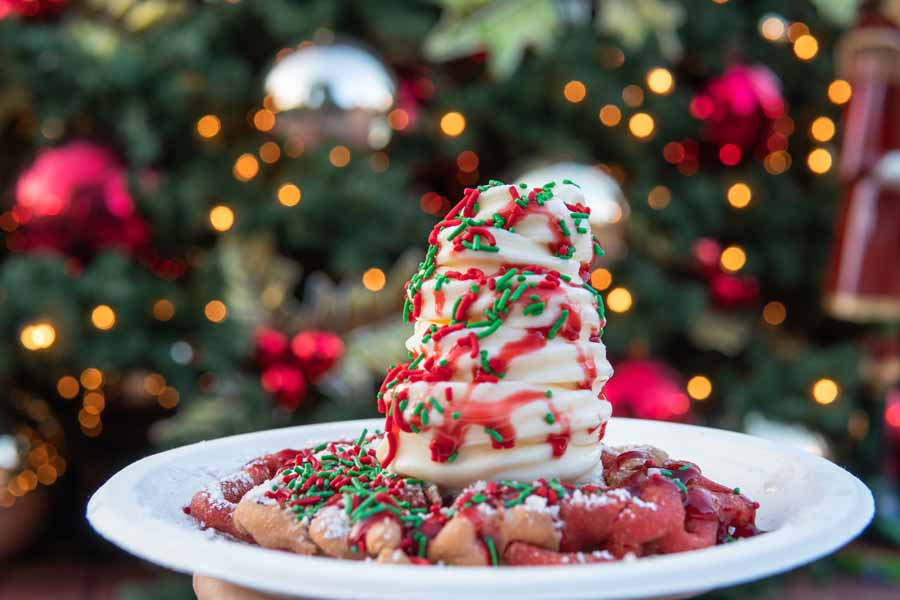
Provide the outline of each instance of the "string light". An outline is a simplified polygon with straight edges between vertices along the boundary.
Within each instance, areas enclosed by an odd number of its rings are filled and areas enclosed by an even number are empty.
[[[444,114],[440,120],[440,128],[445,135],[452,137],[460,136],[465,129],[466,123],[465,117],[460,113],[455,111],[451,111]]]
[[[732,185],[727,192],[727,200],[730,205],[735,208],[744,208],[750,204],[752,197],[752,193],[750,188],[747,184],[738,182]]]
[[[807,34],[803,34],[794,41],[793,50],[796,56],[801,60],[808,61],[816,56],[819,48],[817,40],[811,35]]]
[[[276,121],[276,117],[274,113],[266,108],[262,108],[253,115],[253,124],[259,131],[268,132],[274,128]]]
[[[281,156],[281,150],[277,143],[270,141],[262,144],[259,151],[259,154],[262,161],[268,164],[272,164],[278,161]]]
[[[221,130],[221,121],[216,115],[208,114],[199,119],[196,124],[196,132],[202,137],[208,139],[215,137]]]
[[[254,178],[259,173],[259,162],[253,154],[245,153],[238,157],[233,166],[233,176],[240,181],[246,182]]]
[[[563,92],[565,99],[571,103],[580,103],[585,99],[587,92],[586,87],[583,82],[576,80],[571,80],[564,85]]]
[[[100,425],[100,416],[84,409],[80,409],[78,416],[79,423],[83,429],[93,429]]]
[[[393,129],[399,131],[406,129],[410,123],[410,118],[408,112],[401,108],[396,108],[389,112],[387,117],[389,126]]]
[[[91,367],[83,370],[80,376],[81,385],[87,390],[91,391],[99,389],[103,382],[103,374],[99,369]]]
[[[459,154],[456,163],[461,172],[470,173],[476,171],[480,161],[478,155],[474,152],[470,150],[465,150]]]
[[[852,87],[850,83],[841,79],[833,81],[828,87],[827,94],[830,101],[835,104],[840,105],[849,101],[852,95]]]
[[[731,142],[722,146],[719,151],[719,158],[722,163],[727,166],[733,166],[739,163],[742,157],[742,153],[739,147]]]
[[[746,264],[746,254],[744,250],[738,246],[733,246],[726,247],[721,253],[719,261],[721,266],[725,271],[732,272],[739,271]]]
[[[377,292],[383,289],[386,283],[386,278],[385,274],[381,269],[373,267],[365,271],[362,276],[362,284],[368,291]]]
[[[829,171],[832,165],[832,156],[828,151],[822,148],[817,148],[810,152],[807,158],[807,166],[814,174],[823,174]]]
[[[640,112],[633,114],[629,120],[629,130],[634,136],[640,139],[647,139],[653,134],[655,126],[653,118],[647,113]]]
[[[822,116],[815,119],[811,125],[810,129],[810,133],[813,139],[820,142],[826,142],[832,139],[835,133],[835,124],[829,117]]]
[[[623,89],[622,94],[622,98],[626,105],[635,108],[641,105],[644,101],[644,92],[638,85],[630,84]]]
[[[764,160],[764,167],[767,172],[774,175],[781,174],[790,168],[792,161],[790,154],[785,151],[777,151],[767,155]]]
[[[83,399],[83,407],[86,412],[99,415],[105,408],[105,399],[102,393],[96,392],[87,392]]]
[[[116,322],[116,315],[113,309],[107,305],[99,305],[94,308],[91,314],[91,321],[95,328],[102,330],[108,330],[113,328]]]
[[[787,33],[787,37],[790,42],[795,42],[802,36],[811,33],[807,25],[801,22],[793,22],[788,28]]]
[[[591,274],[591,285],[596,289],[600,291],[606,290],[612,284],[612,275],[610,271],[604,268],[597,268]]]
[[[292,183],[285,183],[278,188],[277,195],[279,203],[286,207],[291,207],[295,206],[301,201],[302,193],[299,187]]]
[[[155,302],[152,308],[152,314],[157,320],[165,322],[170,320],[174,317],[175,311],[174,303],[167,299],[160,299]]]
[[[651,189],[647,197],[647,201],[649,206],[654,209],[659,210],[663,209],[669,205],[671,198],[671,193],[668,187],[662,185],[658,185]]]
[[[235,216],[233,211],[230,207],[223,205],[217,205],[210,210],[208,218],[211,226],[215,231],[224,232],[232,228],[235,220]]]
[[[151,373],[144,378],[143,384],[143,388],[146,394],[153,396],[158,396],[166,386],[166,379],[161,375],[157,373]]]
[[[180,401],[180,395],[176,388],[170,387],[165,387],[159,394],[157,400],[160,406],[165,409],[170,410],[176,407]]]
[[[829,378],[823,378],[816,381],[813,385],[811,390],[813,399],[818,403],[822,405],[828,405],[834,402],[838,397],[840,393],[839,385],[833,380]]]
[[[80,385],[78,381],[75,377],[66,375],[60,378],[57,383],[57,391],[60,396],[65,399],[72,399],[76,397],[80,390]]]
[[[621,111],[616,105],[608,104],[602,107],[598,113],[598,117],[601,123],[606,126],[611,127],[618,125],[621,121],[622,115]]]
[[[614,312],[619,313],[627,312],[632,307],[633,299],[631,294],[626,288],[618,287],[610,291],[607,296],[606,301],[608,308]]]
[[[56,339],[56,329],[48,322],[37,322],[24,326],[20,333],[20,343],[27,349],[31,351],[36,351],[50,348],[54,343]]]
[[[228,310],[225,304],[219,300],[212,300],[205,305],[204,310],[204,314],[208,320],[214,323],[220,323],[226,318]]]
[[[338,168],[342,168],[348,165],[351,159],[351,152],[345,145],[338,145],[331,149],[329,153],[329,160],[332,165]]]
[[[777,15],[770,14],[763,17],[760,21],[759,26],[759,30],[762,37],[769,41],[779,41],[783,39],[786,33],[787,28],[785,19]]]
[[[688,380],[686,388],[688,395],[695,400],[701,401],[708,399],[712,392],[712,383],[708,377],[701,375],[695,375]]]
[[[656,67],[648,72],[646,79],[647,85],[650,90],[656,94],[665,95],[670,94],[674,87],[674,79],[670,71],[661,67]]]
[[[762,315],[765,322],[770,325],[775,326],[781,325],[786,320],[786,308],[784,304],[778,301],[771,301],[764,306]]]

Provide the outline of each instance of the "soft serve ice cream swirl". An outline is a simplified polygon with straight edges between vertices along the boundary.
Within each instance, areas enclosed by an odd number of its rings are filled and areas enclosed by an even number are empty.
[[[589,284],[589,266],[598,247],[591,233],[584,199],[576,185],[566,180],[532,189],[498,183],[467,190],[464,198],[432,231],[425,260],[408,284],[404,319],[415,322],[414,334],[406,341],[411,361],[391,368],[378,394],[379,410],[386,415],[385,436],[379,448],[378,458],[393,471],[453,488],[478,480],[555,478],[579,482],[600,474],[601,439],[612,408],[601,391],[612,372],[599,337],[605,324],[600,296]]]

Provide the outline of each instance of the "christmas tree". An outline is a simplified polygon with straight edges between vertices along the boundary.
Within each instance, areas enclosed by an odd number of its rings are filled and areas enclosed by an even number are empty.
[[[0,268],[0,375],[6,391],[0,405],[0,511],[29,510],[38,533],[46,495],[54,508],[53,531],[34,547],[41,553],[82,531],[82,503],[103,478],[135,457],[190,441],[288,424],[376,415],[375,390],[405,337],[402,290],[430,227],[470,188],[495,177],[534,183],[569,173],[604,207],[592,225],[607,252],[590,277],[606,301],[609,324],[604,339],[617,372],[607,388],[617,414],[707,424],[800,442],[896,494],[890,443],[900,437],[900,397],[887,392],[896,382],[896,313],[867,326],[840,321],[821,308],[829,251],[840,199],[837,128],[853,90],[834,62],[834,48],[857,17],[855,3],[704,0],[442,0],[433,2],[108,0],[0,0],[0,107],[3,253]],[[900,541],[899,525],[884,514],[877,539]]]

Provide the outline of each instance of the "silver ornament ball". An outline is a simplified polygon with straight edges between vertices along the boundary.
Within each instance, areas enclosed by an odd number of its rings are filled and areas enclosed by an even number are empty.
[[[271,99],[277,112],[276,131],[288,140],[301,143],[306,147],[316,147],[329,140],[359,148],[381,149],[387,145],[392,134],[386,116],[395,102],[396,82],[386,65],[367,50],[355,43],[339,42],[327,45],[311,44],[302,46],[276,62],[265,78],[265,92]]]

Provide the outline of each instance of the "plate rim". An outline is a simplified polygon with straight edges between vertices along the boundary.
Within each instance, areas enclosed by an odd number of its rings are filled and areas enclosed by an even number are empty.
[[[314,439],[383,425],[381,418],[313,424],[266,430],[204,441],[153,454],[134,462],[117,472],[93,494],[87,506],[87,519],[99,535],[128,552],[172,570],[182,572],[200,572],[261,591],[279,594],[313,594],[331,598],[382,598],[385,592],[415,594],[416,590],[403,583],[424,572],[419,566],[389,565],[301,556],[220,538],[204,538],[215,551],[185,557],[185,550],[171,548],[172,537],[145,534],[139,519],[112,502],[111,498],[128,489],[144,472],[200,450],[244,446],[252,448],[268,437],[295,435],[309,443]],[[640,428],[681,430],[682,436],[699,432],[778,453],[825,472],[853,487],[845,513],[816,529],[794,532],[801,536],[793,541],[782,539],[793,529],[791,524],[763,536],[701,550],[606,564],[528,567],[528,579],[534,587],[548,588],[542,595],[535,590],[533,597],[555,597],[548,591],[553,583],[567,582],[566,597],[640,598],[656,595],[686,593],[737,584],[787,571],[835,551],[860,534],[874,516],[874,500],[870,490],[857,477],[830,461],[796,448],[742,433],[687,424],[614,417],[613,421]],[[521,596],[521,592],[504,593],[504,586],[522,579],[522,569],[478,567],[438,567],[428,572],[438,588],[462,573],[468,587],[481,589],[498,598]],[[596,586],[599,579],[610,579],[611,571],[617,580],[638,582],[641,587],[631,590],[615,585],[615,596],[603,596]],[[299,587],[277,579],[286,566],[312,576]],[[205,534],[160,521],[177,539]],[[451,585],[444,596],[439,593],[431,597],[453,597],[460,587]],[[661,577],[690,571],[692,566],[698,569],[692,577]],[[333,584],[338,577],[351,587],[336,589]],[[715,569],[701,569],[702,565],[713,559],[717,565]],[[143,510],[132,497],[128,510]],[[255,563],[252,572],[247,572],[246,560]],[[764,565],[747,559],[766,557]],[[261,566],[255,558],[266,559]]]

